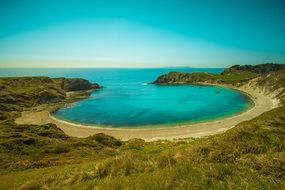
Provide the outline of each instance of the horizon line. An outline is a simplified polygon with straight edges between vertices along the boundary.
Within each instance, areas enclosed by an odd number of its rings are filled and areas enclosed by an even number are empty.
[[[155,69],[172,68],[187,68],[191,69],[191,68],[195,69],[210,68],[217,69],[228,68],[226,67],[200,67],[180,66],[176,66],[154,67],[1,67],[0,65],[0,69]]]

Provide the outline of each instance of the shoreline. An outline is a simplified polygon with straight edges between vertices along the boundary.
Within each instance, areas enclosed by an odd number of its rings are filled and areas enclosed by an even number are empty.
[[[23,111],[21,116],[14,121],[18,124],[39,124],[54,123],[68,135],[76,137],[87,137],[99,133],[104,133],[115,137],[122,140],[128,140],[134,138],[140,138],[146,141],[165,140],[173,140],[181,138],[198,138],[221,133],[231,128],[244,121],[252,119],[265,112],[278,107],[278,100],[266,94],[259,89],[253,89],[248,85],[237,87],[217,84],[199,83],[201,85],[205,85],[218,86],[230,88],[241,92],[247,94],[254,104],[254,106],[248,110],[237,115],[216,120],[191,124],[182,124],[175,126],[164,128],[138,128],[134,129],[122,128],[105,128],[93,126],[78,124],[62,120],[55,117],[48,111]]]
[[[160,124],[146,125],[142,125],[134,127],[133,128],[129,126],[112,127],[111,125],[106,125],[92,124],[76,122],[70,120],[62,119],[61,118],[56,116],[54,111],[50,112],[49,113],[49,117],[56,121],[81,127],[94,128],[98,129],[119,130],[128,130],[128,129],[132,130],[159,129],[173,128],[178,128],[181,126],[187,125],[187,126],[216,121],[234,117],[247,112],[254,108],[255,107],[255,103],[252,99],[248,94],[241,92],[246,95],[250,100],[248,108],[238,112],[234,114],[228,115],[220,116],[216,118],[207,119],[203,121],[197,120],[199,121],[187,121],[172,123]]]

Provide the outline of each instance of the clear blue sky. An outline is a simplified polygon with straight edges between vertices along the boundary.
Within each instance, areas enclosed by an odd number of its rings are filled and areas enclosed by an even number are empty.
[[[24,0],[0,0],[0,67],[153,67],[176,66],[205,67],[225,67],[235,64],[257,64],[267,62],[285,63],[285,0],[162,0],[76,0],[36,0],[32,1]]]

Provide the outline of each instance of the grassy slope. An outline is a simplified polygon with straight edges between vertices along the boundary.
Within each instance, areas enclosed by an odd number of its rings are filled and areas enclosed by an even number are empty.
[[[65,135],[53,125],[38,126],[28,125],[21,126],[8,122],[1,124],[1,146],[0,150],[1,162],[0,189],[10,189],[18,187],[25,189],[49,188],[54,189],[285,189],[285,109],[283,105],[250,121],[241,123],[237,127],[222,134],[203,139],[193,140],[189,139],[181,142],[154,142],[148,143],[136,139],[123,143],[105,135],[99,135],[84,139],[72,138]],[[285,86],[284,79],[284,70],[271,75],[266,79],[259,81],[260,85],[276,88]]]
[[[189,83],[193,84],[201,82],[215,83],[228,84],[234,84],[243,83],[258,76],[256,73],[253,73],[249,71],[243,71],[239,72],[235,72],[227,74],[220,74],[200,73],[190,73],[192,74],[186,73],[182,73],[172,72],[168,74],[160,76],[154,83],[163,85],[179,83]]]
[[[11,123],[0,124],[1,139],[0,144],[0,152],[1,156],[0,167],[2,172],[23,170],[27,169],[40,168],[50,166],[74,163],[82,162],[84,160],[91,160],[112,155],[114,152],[121,144],[119,140],[100,134],[84,139],[73,138],[66,135],[53,124],[49,124],[40,126],[34,125],[18,125]]]
[[[100,88],[98,84],[92,84],[88,81],[83,79],[76,79],[54,78],[54,79],[47,77],[11,77],[9,78],[0,78],[0,120],[4,120],[15,117],[18,112],[23,110],[23,108],[27,108],[36,106],[48,103],[53,103],[67,101],[66,92],[70,91],[83,90],[87,90],[96,89]],[[85,97],[89,95],[86,91],[81,93],[86,95]]]
[[[280,84],[283,85],[284,77],[282,77],[282,73],[285,74],[285,65],[279,64],[262,64],[253,66],[249,65],[242,66],[236,65],[224,70],[221,74],[201,73],[187,73],[171,72],[167,74],[161,76],[153,83],[163,85],[187,83],[191,83],[191,84],[207,82],[208,83],[230,84],[233,85],[241,85],[245,83],[254,78],[261,76],[263,77],[271,73],[275,74],[281,82]],[[274,85],[278,84],[273,80],[276,78],[269,77],[271,81],[267,80],[263,80],[269,84]]]
[[[59,189],[63,188],[72,189],[91,189],[95,187],[100,187],[100,189],[126,189],[126,187],[133,189],[227,189],[284,189],[285,174],[284,170],[285,162],[285,131],[284,127],[285,123],[285,112],[284,108],[278,108],[255,119],[249,122],[244,122],[237,127],[223,134],[214,136],[207,139],[201,139],[193,141],[177,142],[158,142],[148,143],[138,140],[133,140],[125,143],[114,151],[108,154],[101,152],[102,156],[98,158],[96,154],[88,158],[91,153],[85,155],[79,151],[74,154],[82,154],[70,158],[73,159],[77,158],[78,164],[66,164],[49,168],[26,170],[3,174],[0,178],[0,186],[7,188],[19,186],[25,187],[48,187],[54,189]],[[67,153],[62,153],[58,152],[62,159],[68,156]]]

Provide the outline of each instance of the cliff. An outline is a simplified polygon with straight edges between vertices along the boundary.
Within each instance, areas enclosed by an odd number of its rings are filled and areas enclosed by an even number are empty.
[[[154,84],[163,85],[184,84],[192,84],[207,83],[228,84],[237,84],[246,82],[258,76],[256,73],[254,73],[247,71],[242,71],[240,72],[236,72],[225,75],[226,74],[221,74],[201,73],[187,73],[171,72],[165,75],[160,76],[153,82]]]
[[[74,91],[82,91],[95,90],[101,87],[97,84],[93,84],[86,80],[82,79],[74,79],[60,78],[38,77],[12,77],[10,78],[0,78],[0,118],[7,118],[8,112],[15,111],[20,111],[24,108],[28,107],[32,107],[43,104],[60,102],[67,99],[67,92]]]
[[[55,79],[51,79],[60,86],[60,88],[67,92],[72,91],[88,90],[93,89],[98,89],[101,87],[96,83],[91,83],[87,80],[78,78],[53,78]]]

